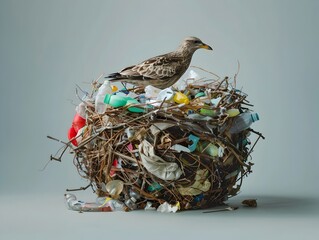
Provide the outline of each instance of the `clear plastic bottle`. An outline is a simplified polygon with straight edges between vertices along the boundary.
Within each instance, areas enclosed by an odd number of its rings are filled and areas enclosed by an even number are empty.
[[[101,212],[122,211],[126,211],[128,210],[124,203],[120,202],[119,200],[113,199],[106,197],[100,197],[96,199],[96,202],[86,202],[78,200],[77,199],[75,195],[71,194],[65,194],[65,202],[68,209],[71,210],[83,212]]]
[[[107,108],[107,104],[104,101],[106,95],[108,94],[112,94],[112,88],[109,81],[107,79],[100,87],[98,90],[95,100],[95,108],[96,112],[100,114],[104,114]]]
[[[251,112],[244,112],[239,115],[234,119],[233,124],[229,130],[231,134],[239,133],[240,132],[249,128],[253,122],[259,120],[259,117],[257,113]]]

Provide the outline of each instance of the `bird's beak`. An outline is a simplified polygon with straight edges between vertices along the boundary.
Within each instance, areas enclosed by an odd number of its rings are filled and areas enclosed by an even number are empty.
[[[203,44],[199,46],[199,48],[203,48],[209,50],[214,50],[208,45],[203,43]]]

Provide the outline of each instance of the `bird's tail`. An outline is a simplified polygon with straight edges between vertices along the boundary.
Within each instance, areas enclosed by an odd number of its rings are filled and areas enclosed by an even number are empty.
[[[111,78],[110,81],[114,81],[118,80],[123,79],[122,75],[120,73],[116,72],[117,73],[112,73],[104,77],[107,78]]]

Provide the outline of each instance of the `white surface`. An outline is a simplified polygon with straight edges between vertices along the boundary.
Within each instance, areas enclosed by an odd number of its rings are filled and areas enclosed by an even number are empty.
[[[45,239],[49,240],[64,239],[147,239],[157,240],[168,239],[260,239],[315,239],[319,232],[318,226],[319,222],[319,217],[318,199],[312,198],[304,198],[289,196],[241,196],[230,201],[231,206],[241,206],[239,210],[225,212],[205,213],[201,210],[172,213],[161,213],[154,211],[146,211],[142,210],[129,212],[79,213],[67,210],[63,203],[63,196],[35,195],[24,196],[18,195],[15,199],[11,196],[2,196],[0,202],[1,221],[0,228],[0,239],[13,240]],[[258,208],[248,208],[242,207],[240,203],[245,198],[257,198]]]

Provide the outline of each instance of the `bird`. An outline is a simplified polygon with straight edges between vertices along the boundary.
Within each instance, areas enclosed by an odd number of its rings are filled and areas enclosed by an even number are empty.
[[[151,85],[160,89],[164,89],[169,87],[179,80],[181,76],[185,73],[189,66],[193,55],[196,50],[201,48],[209,50],[213,50],[210,46],[202,42],[199,38],[195,37],[186,37],[179,46],[176,51],[170,52],[166,54],[161,55],[150,58],[138,64],[127,67],[118,72],[109,74],[104,78],[108,78],[110,82],[116,82],[129,83],[143,88],[147,86],[147,85]]]

